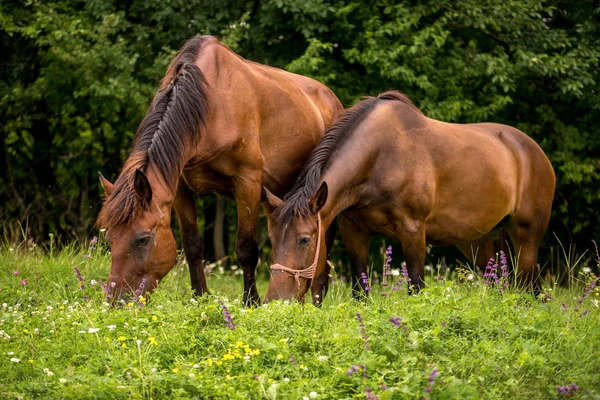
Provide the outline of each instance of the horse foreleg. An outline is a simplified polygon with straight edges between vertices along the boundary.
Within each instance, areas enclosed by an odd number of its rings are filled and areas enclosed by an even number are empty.
[[[426,251],[426,240],[425,223],[420,220],[407,218],[400,227],[397,238],[401,243],[410,279],[409,290],[417,294],[424,286],[424,266]]]
[[[243,301],[246,306],[256,305],[260,304],[260,300],[256,286],[256,282],[255,273],[258,260],[258,247],[256,233],[260,204],[261,194],[261,184],[260,173],[253,177],[243,176],[240,173],[234,183],[234,194],[237,211],[237,226],[236,253],[238,260],[242,267],[244,278],[244,288]]]
[[[538,278],[539,272],[537,268],[537,260],[539,245],[541,237],[539,237],[529,224],[520,224],[516,223],[507,230],[512,242],[514,254],[511,255],[516,261],[516,276],[518,285],[529,290],[533,290],[536,295],[540,293],[541,289]]]
[[[174,203],[174,208],[177,214],[181,231],[183,246],[190,273],[191,285],[195,295],[200,296],[204,293],[208,293],[203,266],[203,242],[197,226],[197,217],[193,193],[184,181],[180,181],[176,197]]]
[[[367,291],[368,281],[362,279],[362,274],[367,275],[367,268],[369,251],[369,247],[372,237],[372,233],[364,229],[342,214],[340,214],[339,219],[340,233],[348,252],[351,263],[352,283],[352,292],[355,299],[363,298]]]

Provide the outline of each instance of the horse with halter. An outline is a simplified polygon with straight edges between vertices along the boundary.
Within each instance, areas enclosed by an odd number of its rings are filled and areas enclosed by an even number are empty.
[[[171,228],[171,210],[175,210],[179,220],[183,246],[190,271],[192,287],[197,296],[208,291],[203,268],[203,244],[197,225],[194,192],[202,194],[215,193],[234,199],[237,207],[237,236],[235,250],[244,274],[244,302],[248,304],[260,302],[255,283],[255,270],[258,259],[256,231],[263,186],[280,195],[289,191],[312,149],[316,146],[326,130],[344,112],[340,102],[327,87],[311,79],[243,59],[215,37],[199,36],[188,40],[171,63],[147,114],[138,129],[132,151],[114,185],[100,176],[107,198],[98,216],[98,225],[106,229],[106,237],[111,247],[112,261],[109,279],[114,300],[129,291],[139,289],[141,293],[153,289],[175,264],[177,249]]]
[[[267,190],[267,198],[272,210],[270,236],[274,246],[272,274],[265,300],[296,298],[302,301],[313,277],[327,275],[326,248],[321,237],[339,214],[339,230],[350,255],[354,295],[358,297],[365,284],[359,277],[367,270],[369,244],[374,234],[379,233],[397,240],[401,243],[411,281],[417,291],[424,286],[424,264],[427,243],[456,245],[474,265],[482,265],[495,254],[493,233],[503,228],[508,234],[519,263],[515,266],[519,283],[530,287],[537,285],[536,264],[539,244],[548,226],[555,187],[555,176],[552,166],[540,147],[524,133],[509,126],[493,123],[459,124],[445,123],[425,117],[403,93],[392,91],[362,101],[347,111],[329,130],[311,154],[296,184],[284,201]]]

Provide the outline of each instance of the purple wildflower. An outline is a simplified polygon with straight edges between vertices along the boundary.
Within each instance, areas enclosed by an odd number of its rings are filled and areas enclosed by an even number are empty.
[[[403,326],[401,321],[403,319],[400,317],[394,317],[389,319],[389,321],[393,324],[398,328],[404,327]]]
[[[556,391],[560,394],[569,394],[580,389],[575,383],[571,383],[570,385],[557,386],[556,389]]]
[[[18,276],[19,275],[19,271],[17,270],[16,269],[13,273],[14,276]]]
[[[409,283],[411,282],[411,279],[409,275],[407,270],[406,263],[402,263],[401,266],[401,273],[405,280]]]
[[[93,236],[93,237],[90,242],[91,245],[94,245],[98,243],[98,238],[97,236]]]
[[[381,386],[381,390],[384,391],[388,389],[387,384],[386,386],[385,382],[382,382]]]
[[[585,310],[582,314],[579,315],[580,318],[582,318],[586,316],[589,312],[589,310]]]
[[[102,281],[99,282],[99,283],[106,295],[108,299],[112,299],[113,295],[107,285]]]
[[[359,322],[361,330],[362,340],[363,338],[365,348],[368,350],[370,350],[370,346],[368,341],[368,337],[366,334],[365,325],[363,321],[362,316],[358,313],[356,313],[356,318]]]
[[[368,293],[371,289],[369,285],[369,280],[367,276],[364,272],[361,272],[361,280],[363,285],[364,291]]]
[[[360,369],[355,365],[353,365],[347,370],[346,374],[347,376],[351,376]]]
[[[562,302],[561,305],[561,310],[565,312],[568,311],[568,307],[565,302]]]
[[[390,261],[392,260],[391,256],[392,252],[392,247],[391,245],[387,247],[385,254],[385,259],[383,267],[383,277],[382,286],[387,286],[388,284],[388,277],[391,276],[391,270]]]
[[[290,363],[293,365],[297,365],[298,363],[294,355],[291,355],[290,358]]]
[[[367,388],[363,389],[366,394],[366,400],[378,400],[379,398],[379,396],[374,393],[373,393],[371,389],[367,387]]]
[[[88,295],[84,295],[83,298],[84,301],[88,301],[89,300],[89,296]]]
[[[428,386],[424,389],[426,393],[430,393],[432,391],[435,380],[436,379],[438,375],[438,371],[437,368],[434,368],[431,372],[427,379]]]
[[[79,271],[78,267],[74,266],[73,268],[76,276],[77,278],[80,283],[80,288],[81,290],[85,290],[85,286],[84,279],[81,274],[80,269]]]
[[[235,325],[231,316],[226,305],[221,301],[219,301],[219,303],[223,310],[223,314],[226,322],[226,326],[233,330],[235,329]]]
[[[444,280],[445,280],[445,277],[440,275],[441,276],[437,276],[437,280],[441,280],[439,281]]]
[[[20,283],[20,285],[25,286],[27,284],[27,280],[22,280]]]
[[[491,279],[491,275],[494,263],[495,263],[495,259],[491,257],[487,263],[483,277],[483,282],[484,284],[489,285],[492,283]]]

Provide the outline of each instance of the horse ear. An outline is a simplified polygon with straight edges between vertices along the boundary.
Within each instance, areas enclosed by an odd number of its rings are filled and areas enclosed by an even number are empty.
[[[317,214],[325,204],[328,196],[328,187],[326,182],[323,182],[314,197],[310,201],[310,209],[313,214]]]
[[[149,205],[152,199],[152,190],[149,182],[146,176],[140,169],[136,169],[134,181],[134,188],[137,195],[141,198]]]
[[[272,212],[276,209],[283,204],[283,200],[278,197],[272,193],[265,187],[263,185],[262,190],[261,199],[262,201],[267,203],[269,209],[267,211]]]
[[[99,178],[99,179],[107,197],[108,197],[113,193],[114,189],[114,185],[105,178],[102,174],[103,173],[98,172]]]

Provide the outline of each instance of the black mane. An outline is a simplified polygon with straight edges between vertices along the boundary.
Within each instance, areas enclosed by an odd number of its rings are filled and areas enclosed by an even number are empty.
[[[276,210],[275,216],[279,222],[287,222],[296,216],[305,216],[309,214],[309,201],[315,194],[321,179],[321,175],[334,150],[360,123],[380,100],[394,100],[403,102],[410,106],[419,113],[421,112],[406,95],[398,91],[388,91],[376,97],[368,97],[344,112],[343,116],[328,129],[321,141],[311,153],[292,189],[284,198],[284,204]]]
[[[155,96],[148,112],[138,128],[132,150],[115,185],[114,191],[105,203],[98,217],[98,225],[107,228],[128,221],[142,209],[147,209],[149,205],[140,203],[133,184],[136,169],[145,170],[150,163],[156,166],[165,184],[174,192],[180,175],[187,160],[188,150],[198,143],[200,131],[204,128],[208,114],[207,80],[195,62],[199,50],[205,38],[200,36],[187,41],[170,65],[162,81],[161,88]]]

